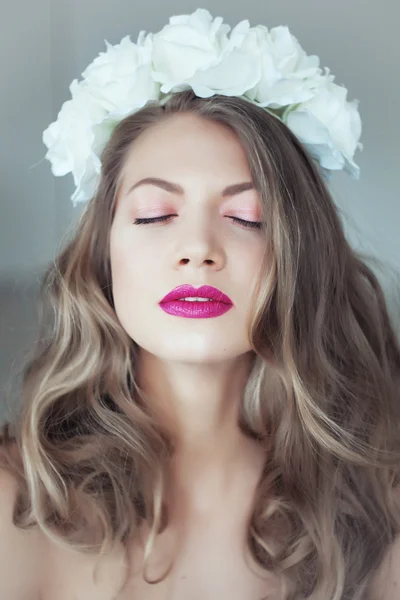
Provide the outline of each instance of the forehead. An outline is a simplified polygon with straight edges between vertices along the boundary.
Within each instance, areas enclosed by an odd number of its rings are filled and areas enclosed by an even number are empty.
[[[126,158],[123,179],[151,175],[169,178],[182,176],[182,172],[214,174],[238,180],[242,177],[251,175],[245,151],[234,131],[225,124],[215,122],[197,115],[184,113],[169,116],[145,131],[133,142]]]

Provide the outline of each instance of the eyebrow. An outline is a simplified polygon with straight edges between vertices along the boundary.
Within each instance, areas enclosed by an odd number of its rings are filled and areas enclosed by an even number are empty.
[[[139,181],[131,186],[126,194],[127,195],[140,186],[145,185],[153,185],[171,193],[176,193],[180,195],[184,195],[184,189],[179,185],[175,183],[167,181],[163,179],[151,177],[147,177]],[[241,182],[243,183],[234,184],[227,187],[223,190],[222,195],[224,197],[236,195],[251,189],[255,189],[252,182]]]

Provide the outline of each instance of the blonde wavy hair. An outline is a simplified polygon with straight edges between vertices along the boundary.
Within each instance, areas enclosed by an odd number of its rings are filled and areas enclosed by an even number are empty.
[[[4,467],[12,469],[19,483],[13,522],[22,529],[36,525],[53,540],[83,552],[103,555],[119,543],[127,550],[144,522],[151,529],[146,548],[146,564],[157,535],[169,521],[164,501],[173,444],[164,427],[149,411],[146,395],[134,379],[138,347],[119,323],[114,307],[110,266],[109,235],[128,151],[140,134],[170,115],[189,112],[231,127],[247,153],[252,178],[261,198],[265,233],[265,259],[249,325],[254,361],[241,404],[240,427],[265,448],[265,466],[257,488],[247,534],[248,549],[260,567],[279,576],[284,599],[337,600],[366,600],[371,577],[400,530],[400,504],[394,490],[400,481],[400,347],[380,283],[362,255],[355,252],[346,241],[338,211],[318,169],[302,144],[280,120],[242,98],[219,96],[198,99],[190,89],[173,95],[162,107],[154,101],[119,123],[102,155],[102,173],[97,193],[87,204],[74,231],[43,276],[40,300],[40,329],[35,346],[24,366],[21,409],[3,429]]]

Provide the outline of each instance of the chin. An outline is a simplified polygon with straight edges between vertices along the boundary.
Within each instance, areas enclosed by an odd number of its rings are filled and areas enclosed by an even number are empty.
[[[233,360],[249,352],[250,345],[236,344],[231,341],[225,339],[219,343],[209,343],[191,340],[187,335],[185,340],[179,340],[176,335],[173,339],[164,340],[159,338],[155,343],[149,344],[138,342],[140,347],[162,360],[179,363],[194,364],[215,364],[229,360]]]

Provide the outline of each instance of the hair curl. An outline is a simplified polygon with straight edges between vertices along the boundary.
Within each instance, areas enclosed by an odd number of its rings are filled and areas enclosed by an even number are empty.
[[[245,149],[254,183],[260,195],[265,225],[265,259],[248,329],[255,359],[241,405],[240,426],[265,447],[265,467],[254,498],[253,512],[248,525],[248,550],[264,570],[279,575],[285,599],[336,600],[367,600],[370,580],[400,529],[400,507],[393,492],[399,481],[400,449],[400,348],[379,281],[360,253],[356,253],[345,239],[338,211],[315,163],[301,143],[279,119],[241,98],[219,96],[203,99],[188,90],[172,95],[162,107],[154,101],[119,123],[102,155],[102,173],[97,193],[87,204],[70,239],[47,269],[41,284],[40,329],[36,344],[24,368],[21,408],[14,420],[14,445],[19,451],[11,452],[10,424],[4,425],[3,438],[7,463],[19,480],[19,492],[13,522],[23,528],[37,525],[52,539],[85,552],[104,553],[120,542],[126,549],[144,521],[151,528],[147,557],[157,534],[168,521],[163,501],[173,445],[162,425],[148,410],[145,393],[134,380],[138,347],[122,327],[115,314],[111,284],[109,234],[128,150],[139,135],[168,116],[188,111],[232,128]]]

